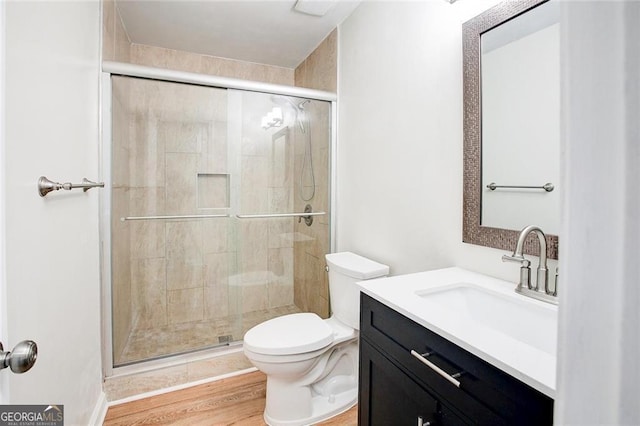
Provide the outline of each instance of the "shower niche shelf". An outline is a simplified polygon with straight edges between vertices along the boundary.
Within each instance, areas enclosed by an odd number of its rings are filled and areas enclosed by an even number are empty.
[[[230,174],[197,173],[197,209],[205,209],[230,208],[230,199],[229,195],[230,191]]]

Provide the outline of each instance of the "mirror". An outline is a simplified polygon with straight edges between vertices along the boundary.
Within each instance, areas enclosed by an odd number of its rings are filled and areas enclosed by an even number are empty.
[[[558,4],[547,0],[506,1],[463,24],[464,71],[464,167],[463,242],[513,251],[520,230],[530,224],[540,226],[547,235],[548,257],[557,259],[561,195],[559,186],[560,166],[560,71]],[[525,253],[538,254],[538,243],[531,237],[525,246]]]

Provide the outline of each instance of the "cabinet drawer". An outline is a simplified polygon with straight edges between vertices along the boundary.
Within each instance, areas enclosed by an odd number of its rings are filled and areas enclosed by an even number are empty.
[[[438,403],[430,393],[421,387],[378,351],[372,347],[365,341],[361,341],[360,363],[360,399],[358,407],[358,424],[372,426],[402,425],[415,426],[421,418],[423,424],[438,425]],[[392,399],[394,403],[389,403]]]
[[[502,371],[370,297],[362,292],[361,301],[361,337],[392,359],[418,381],[426,386],[435,396],[455,414],[467,418],[471,424],[502,424],[539,425],[552,424],[553,412],[553,400]],[[456,386],[411,354],[412,349],[420,354],[428,354],[423,357],[449,375],[460,374],[456,379],[460,382],[460,387]]]

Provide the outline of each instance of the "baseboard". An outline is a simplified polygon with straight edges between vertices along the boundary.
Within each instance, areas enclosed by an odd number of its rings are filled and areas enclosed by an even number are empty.
[[[99,397],[88,424],[91,426],[99,426],[103,424],[106,416],[109,405],[104,391],[102,391]]]

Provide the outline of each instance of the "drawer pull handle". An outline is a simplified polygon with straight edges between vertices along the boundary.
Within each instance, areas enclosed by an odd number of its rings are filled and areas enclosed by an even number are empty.
[[[454,385],[459,388],[461,383],[443,370],[430,361],[425,358],[417,352],[415,350],[411,350],[410,354],[429,367],[441,376]]]
[[[431,422],[427,421],[425,422],[423,418],[420,415],[417,419],[417,426],[431,426]]]

